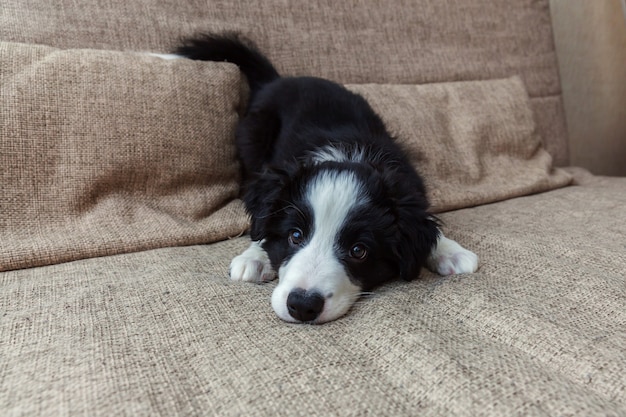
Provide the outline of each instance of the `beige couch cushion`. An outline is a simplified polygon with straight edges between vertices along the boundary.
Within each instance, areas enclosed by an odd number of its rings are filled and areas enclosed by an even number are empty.
[[[443,278],[424,270],[422,280],[389,284],[360,302],[342,319],[320,326],[286,324],[276,317],[269,302],[275,283],[260,285],[230,282],[227,277],[229,259],[247,246],[248,238],[182,248],[167,248],[0,274],[0,414],[12,416],[111,415],[160,416],[500,416],[626,416],[626,343],[626,289],[624,282],[626,219],[626,179],[590,179],[582,185],[441,215],[448,234],[481,255],[481,267],[476,274]],[[580,233],[583,223],[590,233]]]
[[[233,137],[239,109],[242,105],[240,73],[234,65],[200,63],[186,60],[168,61],[140,54],[86,50],[59,50],[47,47],[0,43],[0,115],[0,181],[2,188],[0,211],[0,235],[2,239],[0,270],[55,263],[75,259],[174,245],[211,242],[242,233],[247,226],[240,203],[233,200],[238,192],[238,167]]]
[[[238,169],[233,138],[239,110],[243,107],[241,75],[234,65],[183,60],[167,61],[143,54],[84,50],[64,50],[4,42],[1,47],[3,117],[7,122],[0,127],[2,182],[5,188],[0,231],[6,244],[0,259],[0,271],[159,247],[211,242],[242,233],[248,223],[237,197]],[[569,183],[570,178],[564,171],[552,169],[552,158],[543,148],[524,86],[518,77],[500,80],[416,85],[348,85],[368,100],[408,152],[412,161],[425,178],[434,210],[438,212],[489,203],[513,197],[549,190]]]
[[[500,80],[432,84],[422,85],[348,85],[350,89],[366,98],[387,124],[388,128],[408,152],[410,159],[425,179],[433,210],[438,212],[478,205],[557,188],[570,183],[570,176],[564,171],[552,168],[552,158],[544,148],[533,117],[533,113],[524,85],[518,77]]]
[[[257,42],[284,75],[308,75],[319,76],[343,83],[417,84],[494,79],[520,75],[528,89],[540,132],[557,165],[566,165],[568,160],[567,139],[561,100],[561,91],[550,18],[549,0],[417,0],[398,2],[363,2],[324,0],[309,0],[305,3],[280,0],[178,1],[134,0],[88,1],[78,6],[75,0],[39,1],[33,4],[18,0],[3,0],[0,10],[0,39],[32,43],[43,43],[63,48],[92,48],[170,52],[181,37],[204,31],[239,30]]]

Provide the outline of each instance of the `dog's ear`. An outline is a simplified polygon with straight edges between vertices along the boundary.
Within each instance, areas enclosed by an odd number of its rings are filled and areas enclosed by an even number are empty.
[[[289,175],[287,171],[273,168],[266,168],[263,172],[256,175],[247,182],[244,187],[243,200],[247,211],[251,218],[250,236],[252,240],[258,241],[265,238],[266,225],[269,219],[278,209],[278,203],[288,183]]]
[[[398,227],[399,237],[399,243],[397,249],[397,255],[399,260],[400,276],[402,280],[409,281],[418,277],[422,267],[426,265],[426,261],[431,252],[435,247],[440,233],[438,227],[437,222],[429,215],[425,213],[416,216],[415,213],[406,213],[406,217],[399,213]]]
[[[418,277],[421,269],[426,263],[427,258],[436,244],[440,233],[437,218],[428,212],[428,202],[423,185],[419,178],[411,173],[405,174],[396,171],[385,175],[388,194],[392,201],[396,219],[395,244],[394,252],[399,269],[399,277],[403,280],[409,281]]]

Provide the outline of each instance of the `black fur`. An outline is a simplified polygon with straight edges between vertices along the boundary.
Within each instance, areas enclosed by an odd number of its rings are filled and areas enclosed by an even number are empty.
[[[356,239],[365,240],[372,254],[364,263],[353,263],[340,249],[338,254],[356,281],[366,290],[398,276],[406,281],[417,277],[439,235],[437,222],[429,212],[423,182],[378,116],[364,98],[331,81],[312,77],[281,77],[267,58],[250,42],[234,34],[221,35],[204,35],[187,41],[175,53],[194,59],[231,62],[239,67],[249,82],[251,95],[247,110],[237,129],[236,141],[244,172],[244,202],[252,219],[251,236],[253,240],[265,240],[264,246],[275,270],[291,256],[294,249],[287,242],[287,233],[292,228],[307,223],[307,208],[301,197],[307,181],[321,170],[352,170],[364,183],[373,204],[352,215],[342,234],[347,246]],[[365,156],[362,160],[314,163],[310,154],[326,146],[338,147],[346,152],[361,150]]]

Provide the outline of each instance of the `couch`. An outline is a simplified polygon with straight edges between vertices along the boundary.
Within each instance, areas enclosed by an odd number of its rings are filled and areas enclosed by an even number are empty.
[[[221,1],[6,1],[0,9],[0,181],[0,414],[4,416],[204,416],[306,416],[310,415],[471,416],[625,416],[626,406],[626,178],[598,176],[569,164],[568,141],[548,0],[343,2]],[[275,283],[260,285],[232,282],[227,278],[230,259],[248,246],[247,219],[238,198],[239,168],[233,143],[234,128],[245,106],[248,86],[232,64],[161,60],[144,52],[169,52],[182,37],[206,31],[236,30],[253,39],[285,75],[313,75],[333,79],[364,95],[380,113],[426,179],[432,203],[447,235],[480,255],[480,266],[475,274],[441,277],[425,269],[417,281],[390,283],[363,297],[344,318],[319,326],[284,323],[274,315],[268,300]]]

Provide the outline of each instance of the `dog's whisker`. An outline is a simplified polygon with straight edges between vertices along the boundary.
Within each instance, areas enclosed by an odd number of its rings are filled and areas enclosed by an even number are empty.
[[[371,296],[375,294],[374,292],[361,292],[357,295],[360,297],[367,297]]]
[[[306,220],[306,216],[304,212],[301,209],[291,202],[286,200],[281,200],[282,202],[287,203],[287,206],[282,210],[285,210],[289,208],[294,209],[300,216],[302,220]]]
[[[279,209],[278,209],[275,211],[263,216],[256,215],[255,218],[259,219],[263,219],[270,218],[286,210],[289,207],[284,207]],[[294,207],[295,209],[295,206]]]

